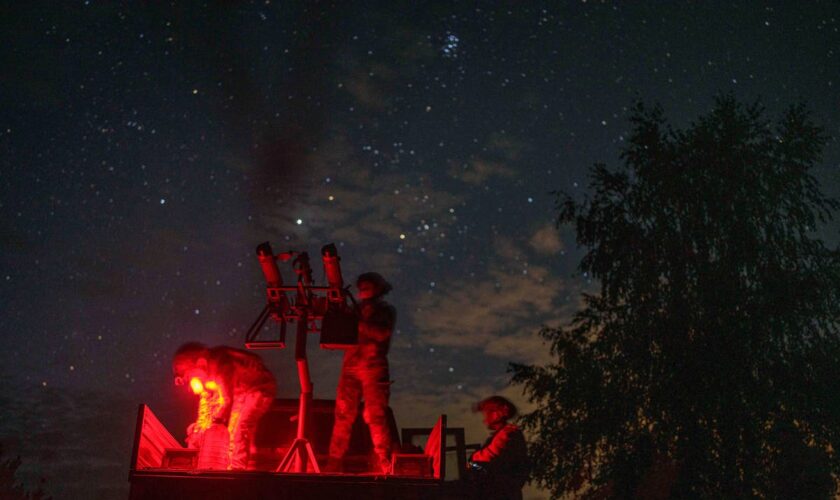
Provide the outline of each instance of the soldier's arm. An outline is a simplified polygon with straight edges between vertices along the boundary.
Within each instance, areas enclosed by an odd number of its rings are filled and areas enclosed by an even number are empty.
[[[213,416],[214,421],[227,422],[230,417],[230,413],[232,408],[234,393],[234,389],[236,386],[235,371],[235,367],[232,363],[227,366],[220,367],[219,371],[217,372],[215,381],[217,385],[216,395],[217,399],[214,401]]]
[[[384,328],[373,323],[361,321],[359,324],[359,329],[361,334],[369,338],[371,338],[377,341],[385,341],[390,337],[392,332],[390,328]]]
[[[472,461],[479,462],[491,462],[499,458],[504,452],[508,446],[511,436],[511,430],[506,427],[498,431],[490,443],[475,452],[472,456]]]
[[[376,308],[369,312],[363,310],[359,323],[359,327],[360,333],[373,339],[379,341],[385,341],[391,336],[395,322],[396,316],[394,308],[390,306],[380,308]]]

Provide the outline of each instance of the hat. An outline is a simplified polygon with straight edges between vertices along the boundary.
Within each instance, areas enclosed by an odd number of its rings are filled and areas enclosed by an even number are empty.
[[[495,395],[482,400],[472,406],[473,412],[496,411],[500,411],[505,415],[505,419],[509,419],[514,417],[517,415],[518,411],[515,405],[510,401],[502,396]]]
[[[357,287],[360,282],[365,282],[373,284],[377,290],[377,295],[384,295],[391,291],[392,287],[379,273],[373,272],[369,272],[359,275],[356,281]]]

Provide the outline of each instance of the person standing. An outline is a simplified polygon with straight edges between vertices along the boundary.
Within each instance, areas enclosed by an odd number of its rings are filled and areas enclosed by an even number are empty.
[[[358,344],[349,348],[345,352],[335,400],[335,420],[330,442],[329,457],[325,472],[341,472],[343,459],[348,449],[353,425],[357,415],[360,400],[364,400],[364,420],[369,427],[374,449],[378,462],[373,469],[377,472],[388,473],[390,466],[392,439],[387,413],[391,385],[387,356],[396,319],[396,309],[382,298],[392,290],[391,286],[379,273],[369,272],[359,276],[356,283],[360,300],[358,307]]]

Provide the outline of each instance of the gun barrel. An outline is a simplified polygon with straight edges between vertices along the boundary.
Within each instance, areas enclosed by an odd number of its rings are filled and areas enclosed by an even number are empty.
[[[338,256],[336,246],[332,243],[331,243],[321,248],[321,254],[327,281],[331,288],[341,289],[343,286],[343,279],[340,264],[340,257]]]
[[[256,247],[257,256],[267,283],[269,287],[278,287],[282,285],[282,279],[276,263],[276,259],[272,249],[270,243],[266,241]]]

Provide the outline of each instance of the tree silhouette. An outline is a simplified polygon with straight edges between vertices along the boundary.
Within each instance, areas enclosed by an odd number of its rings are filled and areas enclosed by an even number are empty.
[[[840,473],[840,409],[835,371],[840,364],[840,251],[828,247],[816,234],[830,223],[839,201],[824,196],[810,170],[819,160],[826,138],[802,106],[792,107],[773,124],[765,119],[761,105],[741,105],[730,95],[718,98],[712,111],[681,131],[668,126],[660,108],[637,105],[631,117],[632,133],[621,155],[624,167],[614,171],[599,163],[591,168],[591,196],[579,202],[562,193],[557,196],[558,223],[574,226],[578,244],[587,249],[579,268],[599,280],[598,293],[584,294],[582,306],[567,327],[541,330],[557,360],[545,366],[511,365],[514,383],[521,384],[537,409],[523,418],[523,425],[533,433],[534,478],[556,496],[572,493],[620,497],[786,497],[789,491],[800,491],[796,496],[827,497],[836,489],[830,472]]]
[[[2,447],[0,447],[0,498],[7,500],[50,500],[40,488],[33,492],[30,492],[17,482],[16,473],[22,462],[19,456],[11,460],[2,457]]]

